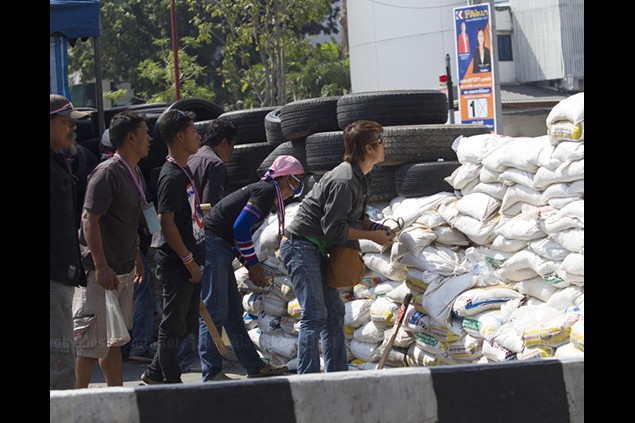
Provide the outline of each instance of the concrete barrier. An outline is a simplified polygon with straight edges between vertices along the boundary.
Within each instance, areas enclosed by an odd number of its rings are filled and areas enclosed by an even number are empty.
[[[170,422],[237,422],[272,423],[299,422],[303,423],[380,422],[418,423],[447,422],[493,423],[500,422],[584,423],[584,359],[550,359],[515,361],[488,364],[406,368],[329,373],[194,384],[142,386],[135,388],[103,388],[50,392],[50,422],[79,422],[157,423]]]

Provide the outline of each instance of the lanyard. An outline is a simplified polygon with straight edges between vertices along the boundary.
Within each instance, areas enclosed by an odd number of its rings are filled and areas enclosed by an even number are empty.
[[[279,185],[275,180],[271,180],[271,182],[275,188],[277,200],[276,209],[277,207],[278,227],[278,241],[280,241],[284,233],[285,225],[285,213],[284,202]]]
[[[135,167],[136,175],[135,175],[127,163],[118,153],[114,153],[113,156],[124,165],[131,177],[136,187],[140,194],[143,204],[146,205],[147,203],[145,196],[145,192],[141,180],[140,170],[138,166]]]
[[[197,204],[200,204],[200,198],[197,190],[196,185],[192,178],[190,174],[187,170],[177,163],[177,161],[170,155],[166,156],[166,160],[174,164],[184,173],[185,173],[189,180],[194,191],[196,198]]]

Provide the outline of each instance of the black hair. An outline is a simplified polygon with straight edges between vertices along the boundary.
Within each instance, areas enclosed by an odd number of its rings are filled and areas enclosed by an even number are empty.
[[[168,145],[172,145],[176,134],[184,130],[189,126],[190,122],[194,122],[196,117],[195,113],[188,111],[183,111],[175,109],[166,112],[157,123],[162,139]]]
[[[116,149],[122,146],[125,139],[128,135],[138,129],[139,127],[144,121],[143,117],[131,110],[124,110],[124,111],[117,113],[111,120],[109,127],[109,132],[110,140],[114,149]]]
[[[203,145],[214,146],[220,144],[223,139],[227,139],[230,144],[239,131],[236,124],[230,121],[222,119],[215,119],[206,125],[204,133],[201,142]]]

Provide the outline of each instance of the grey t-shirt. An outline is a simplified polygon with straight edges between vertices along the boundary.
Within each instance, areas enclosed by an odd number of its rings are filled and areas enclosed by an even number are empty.
[[[124,164],[120,162],[118,158],[113,157],[99,164],[88,177],[88,182],[83,207],[101,214],[100,225],[102,242],[107,262],[116,274],[123,274],[131,272],[134,266],[136,249],[138,244],[137,233],[142,207],[141,195]],[[86,268],[94,271],[94,264],[87,245],[82,227],[80,231],[80,244]],[[145,188],[143,177],[138,174],[142,183]]]

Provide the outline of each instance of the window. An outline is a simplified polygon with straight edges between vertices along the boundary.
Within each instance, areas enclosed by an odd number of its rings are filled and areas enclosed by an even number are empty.
[[[499,62],[504,61],[513,61],[512,47],[511,34],[497,34],[498,58]]]

